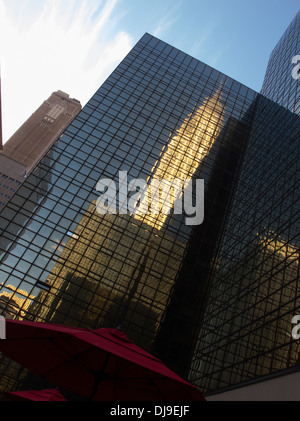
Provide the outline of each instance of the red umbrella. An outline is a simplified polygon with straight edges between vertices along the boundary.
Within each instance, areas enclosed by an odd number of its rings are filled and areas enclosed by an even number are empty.
[[[198,401],[205,400],[198,389],[178,376],[164,365],[161,361],[137,346],[120,330],[103,328],[94,330],[75,328],[52,324],[23,321],[6,320],[6,339],[0,341],[0,351],[46,380],[91,400],[112,401]]]
[[[41,391],[36,390],[30,391],[8,392],[2,392],[3,395],[14,401],[66,401],[66,400],[57,389],[48,389],[44,390],[39,390]]]

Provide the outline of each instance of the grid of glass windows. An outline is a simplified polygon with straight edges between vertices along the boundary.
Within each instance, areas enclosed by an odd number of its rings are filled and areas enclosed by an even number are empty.
[[[208,281],[210,292],[207,306],[202,315],[202,321],[195,350],[190,376],[205,392],[212,392],[296,366],[299,362],[300,343],[292,338],[292,317],[300,312],[299,289],[299,275],[300,219],[299,160],[300,120],[298,116],[263,97],[259,97],[243,163],[232,204],[214,258]]]
[[[1,210],[3,206],[4,206],[17,190],[21,183],[17,180],[15,180],[5,174],[0,174],[0,210]]]
[[[300,110],[299,79],[292,78],[293,57],[300,54],[300,11],[298,13],[271,54],[261,93],[282,107],[261,96],[256,101],[254,117],[241,170],[227,217],[208,271],[206,275],[207,293],[206,305],[202,309],[193,350],[190,379],[208,393],[230,388],[245,382],[279,373],[299,365],[299,341],[292,340],[292,317],[299,313],[299,163],[299,114]]]
[[[96,189],[99,180],[104,178],[118,182],[119,171],[127,171],[129,182],[138,177],[148,182],[151,175],[167,179],[174,177],[204,179],[207,194],[205,206],[211,209],[207,224],[203,225],[203,244],[212,252],[221,217],[227,210],[226,202],[215,212],[219,197],[229,197],[236,182],[237,168],[250,127],[256,93],[219,72],[146,33],[72,122],[3,210],[0,221],[0,303],[1,313],[7,317],[53,322],[76,326],[94,328],[103,326],[116,327],[121,324],[124,331],[138,344],[151,352],[161,355],[161,335],[168,323],[170,312],[179,295],[176,285],[182,285],[186,256],[190,254],[194,228],[185,224],[185,215],[177,215],[171,210],[165,219],[153,214],[143,218],[130,214],[98,214],[96,206],[100,193]],[[11,388],[12,368],[6,371],[7,363],[4,359],[0,365],[4,378]],[[183,314],[195,284],[191,282],[182,296]],[[195,319],[198,311],[193,302],[188,322]],[[176,355],[186,351],[186,342],[182,339]],[[188,328],[183,339],[190,340],[191,332]],[[176,340],[178,334],[172,329],[172,341]],[[230,170],[233,157],[235,171]]]
[[[0,213],[0,311],[5,317],[43,321],[90,328],[120,326],[139,345],[158,356],[171,368],[208,392],[298,365],[299,344],[290,338],[292,316],[300,311],[298,287],[299,271],[299,118],[287,100],[282,100],[279,87],[272,83],[272,69],[266,75],[265,88],[285,105],[280,106],[206,65],[146,33],[81,111]],[[185,215],[177,215],[171,207],[169,214],[99,214],[96,203],[100,195],[96,185],[100,179],[110,179],[118,185],[120,171],[128,173],[128,183],[138,178],[149,184],[152,178],[171,180],[205,179],[205,211],[203,224],[194,227],[186,224]],[[1,357],[1,389],[19,387],[18,367]],[[299,21],[299,13],[281,42],[300,39],[294,35]],[[287,98],[295,103],[292,84],[287,83],[291,88]],[[148,204],[140,199],[141,210]]]
[[[293,59],[295,57],[300,56],[300,11],[299,11],[283,35],[274,49],[270,57],[261,93],[268,98],[285,107],[291,111],[300,115],[300,108],[299,87],[300,79],[293,77],[293,72],[295,71],[297,63],[299,64],[299,60],[295,63]]]

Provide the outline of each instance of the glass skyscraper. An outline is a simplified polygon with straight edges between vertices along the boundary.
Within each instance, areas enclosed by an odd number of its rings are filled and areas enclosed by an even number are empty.
[[[49,322],[91,328],[119,326],[136,343],[163,360],[170,368],[199,386],[202,391],[211,392],[284,369],[297,363],[297,345],[285,333],[291,329],[291,317],[298,308],[297,287],[299,253],[298,182],[299,116],[271,100],[149,34],[145,34],[99,89],[47,153],[0,214],[0,310],[4,317]],[[135,180],[142,180],[149,189],[153,180],[184,183],[187,179],[194,188],[198,180],[204,180],[204,219],[195,225],[187,223],[188,214],[176,212],[175,189],[170,189],[170,205],[166,212],[149,212],[147,198],[128,195],[128,199],[135,200],[136,212],[124,211],[124,185],[136,187]],[[19,375],[19,366],[2,357],[0,364],[2,389],[19,388],[25,377]],[[116,199],[116,212],[100,214],[96,204],[103,193],[108,201]],[[117,197],[99,188],[99,180],[110,180],[116,187]],[[193,204],[198,200],[194,189]]]
[[[298,116],[263,97],[258,97],[256,104],[256,110],[241,169],[225,224],[218,242],[206,281],[210,290],[206,305],[202,315],[196,348],[193,358],[191,378],[207,392],[211,392],[287,370],[298,365],[300,344],[291,337],[293,327],[292,320],[295,315],[300,314],[299,287],[299,263],[300,229],[299,150],[300,120]]]
[[[287,108],[292,112],[300,114],[300,102],[299,83],[297,74],[293,75],[297,71],[297,62],[299,65],[300,59],[300,9],[295,17],[284,33],[272,52],[270,56],[261,92],[265,96],[279,104]]]
[[[291,394],[288,398],[296,396],[283,378],[299,371],[299,359],[300,343],[292,337],[293,317],[300,314],[299,288],[300,206],[299,176],[300,102],[299,78],[293,77],[292,69],[295,64],[291,60],[300,52],[300,13],[298,12],[271,54],[262,90],[255,102],[255,111],[243,161],[223,230],[220,236],[207,278],[209,291],[199,324],[198,338],[191,366],[190,378],[208,393],[223,392],[224,398],[258,396],[257,389],[250,386],[258,381],[274,379],[274,385],[270,381],[264,389],[259,389],[264,396],[282,397],[285,389]]]
[[[1,213],[1,264],[0,269],[1,289],[0,294],[2,314],[8,317],[52,322],[84,327],[117,326],[121,324],[124,331],[141,346],[170,360],[164,348],[165,337],[163,331],[173,317],[171,308],[178,295],[177,277],[182,278],[182,265],[189,250],[189,244],[194,226],[186,224],[185,215],[176,214],[171,208],[167,215],[138,212],[134,214],[98,214],[96,204],[101,192],[96,191],[99,179],[118,180],[120,172],[126,172],[129,180],[144,179],[147,184],[152,178],[171,180],[204,179],[205,189],[213,190],[216,177],[229,176],[230,184],[223,187],[227,196],[234,185],[233,169],[229,168],[230,154],[240,159],[242,149],[237,138],[246,139],[252,106],[257,94],[248,88],[146,33],[95,94],[49,151]],[[209,218],[207,232],[203,234],[203,243],[209,252],[220,223],[219,219],[225,211],[225,205]],[[184,354],[191,332],[188,328],[185,334],[178,325],[178,333],[172,330],[172,341],[180,337],[176,350],[175,360]],[[193,281],[182,297],[182,305],[186,308],[188,297],[193,293],[194,285]],[[217,202],[217,198],[212,194],[206,198],[205,209]],[[193,304],[190,310],[198,311],[198,307]],[[207,260],[203,257],[202,265],[206,268]],[[193,313],[187,321],[195,322]],[[140,210],[147,205],[141,200]],[[176,361],[171,364],[176,370]]]

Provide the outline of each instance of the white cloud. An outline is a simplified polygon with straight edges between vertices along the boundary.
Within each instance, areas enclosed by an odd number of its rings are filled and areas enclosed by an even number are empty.
[[[208,48],[207,47],[211,38],[218,26],[218,22],[209,22],[200,30],[195,42],[192,45],[189,51],[189,53],[193,56],[197,57],[207,52]]]
[[[221,60],[231,47],[231,43],[216,43],[217,39],[215,35],[220,26],[220,20],[208,22],[199,33],[196,41],[190,47],[188,52],[191,56],[196,57],[200,60],[203,61],[213,67],[217,67]]]
[[[180,0],[180,1],[174,4],[171,8],[166,14],[163,19],[160,20],[157,25],[153,31],[154,36],[159,38],[163,36],[177,21],[180,17],[180,15],[179,11],[182,5],[182,0]]]
[[[216,68],[219,64],[221,60],[226,53],[230,48],[231,47],[231,43],[228,43],[214,53],[211,58],[210,63],[211,66]]]
[[[114,30],[113,22],[118,13],[117,8],[118,0],[81,0],[79,3],[73,0],[44,0],[44,6],[35,17],[31,25],[22,26],[22,16],[14,17],[4,5],[4,1],[0,0],[0,24],[2,87],[2,100],[3,136],[5,141],[9,138],[43,101],[49,97],[53,91],[62,90],[78,100],[84,105],[116,66],[125,56],[132,47],[133,41],[127,33]]]

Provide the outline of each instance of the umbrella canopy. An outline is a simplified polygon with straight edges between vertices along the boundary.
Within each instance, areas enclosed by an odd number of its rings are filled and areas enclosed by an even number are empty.
[[[2,392],[3,395],[14,401],[66,401],[66,400],[57,389],[48,389],[44,390],[34,390],[30,391],[8,392]]]
[[[166,367],[161,361],[137,346],[120,330],[103,328],[95,330],[76,328],[52,324],[23,321],[6,320],[6,339],[0,341],[0,351],[44,379],[91,400],[112,401],[193,401],[205,400],[199,390]]]

